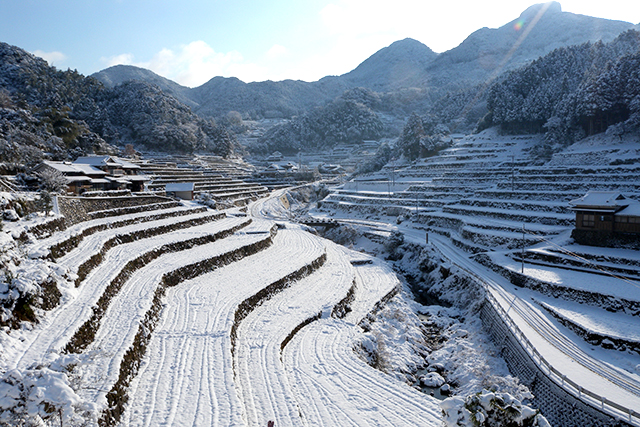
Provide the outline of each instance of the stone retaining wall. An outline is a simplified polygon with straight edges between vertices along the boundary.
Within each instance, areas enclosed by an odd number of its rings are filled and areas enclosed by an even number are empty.
[[[61,214],[66,218],[68,225],[73,224],[91,219],[88,213],[96,211],[103,211],[111,209],[128,207],[165,202],[170,202],[171,199],[164,197],[153,195],[151,196],[111,197],[74,197],[58,196],[58,204]]]
[[[511,373],[530,389],[535,397],[532,402],[533,406],[539,408],[541,412],[553,426],[562,427],[579,427],[590,426],[595,427],[618,426],[631,426],[631,424],[617,419],[596,409],[573,396],[546,376],[523,348],[491,303],[485,299],[480,315],[484,325],[490,334],[495,344],[499,347]]]

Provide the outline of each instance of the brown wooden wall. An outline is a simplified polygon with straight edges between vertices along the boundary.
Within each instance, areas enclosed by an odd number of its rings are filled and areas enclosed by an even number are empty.
[[[576,229],[617,232],[632,233],[640,233],[640,217],[636,216],[627,216],[602,213],[585,211],[576,211]]]

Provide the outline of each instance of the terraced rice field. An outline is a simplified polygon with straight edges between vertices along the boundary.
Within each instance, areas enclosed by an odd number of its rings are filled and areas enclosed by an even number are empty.
[[[214,211],[198,207],[164,206],[145,212],[113,214],[75,224],[44,239],[34,241],[29,249],[34,257],[56,253],[55,263],[76,278],[74,288],[11,348],[3,349],[3,369],[21,371],[59,365],[72,357],[67,380],[78,400],[72,405],[76,413],[65,417],[105,425],[145,426],[166,425],[238,425],[263,426],[273,420],[278,425],[390,425],[438,425],[441,411],[431,398],[370,367],[354,353],[359,321],[379,303],[397,292],[399,283],[391,269],[371,259],[367,265],[352,265],[350,261],[364,257],[316,236],[296,225],[247,215],[239,210]]]

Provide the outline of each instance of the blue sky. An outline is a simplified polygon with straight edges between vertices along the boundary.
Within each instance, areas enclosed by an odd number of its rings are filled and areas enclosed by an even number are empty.
[[[472,32],[483,27],[496,28],[514,20],[536,0],[485,1],[371,0],[55,0],[0,0],[0,41],[15,45],[44,58],[59,69],[75,69],[86,75],[119,63],[141,66],[187,86],[197,86],[218,75],[237,77],[244,81],[296,79],[312,81],[327,75],[338,75],[348,72],[373,53],[397,40],[409,37],[419,40],[439,53],[457,46]],[[592,1],[588,0],[561,1],[564,11],[640,24],[640,2],[627,0]]]

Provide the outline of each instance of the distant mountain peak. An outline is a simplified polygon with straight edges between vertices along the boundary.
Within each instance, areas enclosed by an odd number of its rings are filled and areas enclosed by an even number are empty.
[[[190,89],[157,74],[150,70],[136,66],[119,64],[90,75],[100,81],[108,87],[111,88],[128,81],[142,81],[156,85],[183,103],[193,108],[198,106],[189,95]]]
[[[542,3],[536,4],[531,6],[521,13],[520,19],[530,20],[534,18],[540,11],[544,9],[544,15],[562,13],[562,8],[560,2],[552,1],[554,2]]]
[[[367,87],[376,90],[383,90],[396,89],[400,87],[410,87],[419,84],[423,73],[427,67],[438,55],[426,45],[412,38],[406,38],[395,42],[375,53],[350,72],[341,76],[350,81],[352,85]]]

